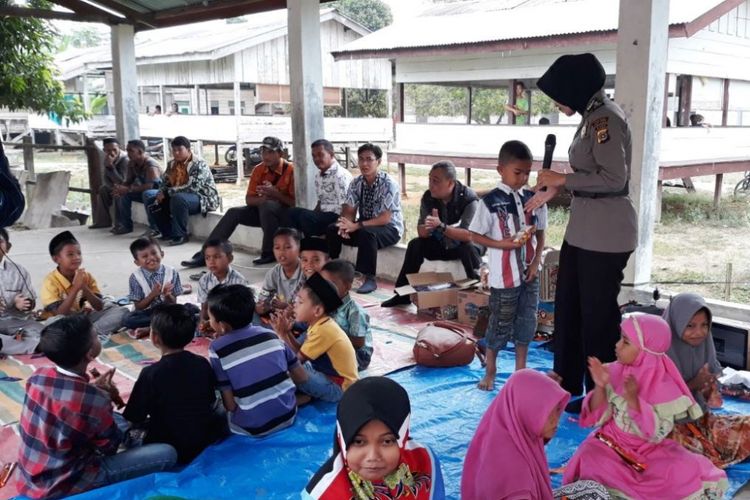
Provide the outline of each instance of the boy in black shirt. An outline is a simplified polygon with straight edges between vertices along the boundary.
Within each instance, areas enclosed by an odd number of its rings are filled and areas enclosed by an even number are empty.
[[[162,353],[161,359],[156,363],[143,369],[136,382],[123,415],[129,421],[137,425],[145,424],[146,432],[143,443],[168,443],[178,451],[178,462],[183,464],[191,461],[209,445],[228,433],[226,419],[216,411],[215,378],[208,360],[183,349],[192,340],[196,326],[194,316],[181,304],[164,304],[156,307],[151,320],[151,341]]]

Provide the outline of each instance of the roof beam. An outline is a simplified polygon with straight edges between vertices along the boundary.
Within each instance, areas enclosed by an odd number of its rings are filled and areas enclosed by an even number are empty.
[[[725,0],[692,21],[682,25],[685,29],[681,30],[674,30],[670,29],[670,36],[679,36],[689,38],[722,16],[728,13],[745,2],[745,0]]]
[[[156,28],[150,15],[144,14],[116,1],[110,0],[92,0],[91,4],[96,5],[100,5],[106,8],[120,13],[123,15],[135,25],[140,23],[150,28]]]
[[[0,15],[14,17],[30,17],[61,20],[89,22],[103,23],[107,23],[111,22],[112,18],[106,15],[101,15],[83,14],[75,12],[66,12],[34,8],[10,7],[0,7]]]
[[[213,19],[233,17],[276,9],[286,8],[286,0],[215,0],[206,5],[196,4],[154,12],[153,18],[159,27]]]

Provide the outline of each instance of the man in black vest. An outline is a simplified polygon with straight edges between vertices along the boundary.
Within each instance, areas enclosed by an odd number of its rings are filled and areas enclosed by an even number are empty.
[[[451,260],[460,259],[468,277],[478,279],[477,270],[481,263],[480,248],[469,242],[468,228],[472,220],[478,204],[478,197],[474,191],[456,180],[456,168],[451,161],[439,161],[432,166],[429,176],[429,190],[425,191],[420,204],[420,215],[417,228],[418,236],[409,242],[403,265],[396,282],[396,288],[408,284],[406,274],[418,273],[425,258],[429,260]],[[410,297],[396,295],[380,304],[385,307],[410,304]]]

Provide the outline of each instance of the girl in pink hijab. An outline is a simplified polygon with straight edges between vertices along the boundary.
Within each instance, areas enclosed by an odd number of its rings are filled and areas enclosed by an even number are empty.
[[[625,316],[621,324],[622,337],[616,346],[617,361],[605,365],[595,358],[589,358],[589,368],[596,387],[584,399],[580,422],[584,427],[597,425],[597,429],[586,438],[567,465],[563,480],[567,483],[582,479],[595,480],[605,485],[614,497],[640,499],[662,499],[721,498],[728,485],[725,473],[703,456],[692,453],[667,437],[677,420],[699,417],[701,411],[675,365],[666,354],[671,342],[671,333],[668,324],[658,316],[634,313]]]
[[[544,446],[556,433],[560,416],[570,396],[560,385],[545,375],[530,369],[522,369],[513,374],[485,413],[471,442],[465,459],[461,484],[461,499],[466,500],[550,500],[557,498],[596,500],[610,498],[604,488],[592,482],[579,482],[553,494]]]

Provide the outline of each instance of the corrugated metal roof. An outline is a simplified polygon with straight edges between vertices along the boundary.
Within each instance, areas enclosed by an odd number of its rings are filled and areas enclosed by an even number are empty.
[[[431,15],[421,15],[414,19],[404,19],[346,45],[338,54],[356,51],[376,51],[403,48],[434,47],[587,33],[616,30],[618,26],[619,0],[581,0],[567,1],[533,0],[525,2],[514,8],[499,8],[503,4],[510,6],[515,0],[493,0],[488,2],[471,2],[465,5],[455,4],[456,10],[437,10]],[[690,22],[722,2],[722,0],[671,0],[669,21],[670,25]]]

